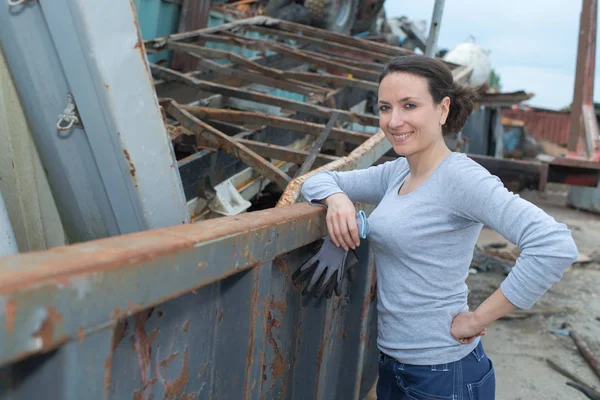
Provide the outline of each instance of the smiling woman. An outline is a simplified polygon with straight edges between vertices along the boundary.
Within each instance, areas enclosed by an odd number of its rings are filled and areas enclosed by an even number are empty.
[[[423,56],[413,55],[393,60],[381,75],[379,91],[380,126],[401,158],[362,170],[317,173],[305,181],[301,194],[312,204],[326,206],[328,231],[334,244],[347,250],[360,245],[353,201],[378,205],[368,218],[370,232],[367,237],[374,251],[377,274],[378,345],[380,352],[377,399],[478,399],[493,400],[495,396],[494,367],[484,351],[480,336],[486,335],[486,326],[517,307],[530,308],[562,275],[578,254],[569,229],[546,214],[539,208],[508,191],[499,179],[463,154],[450,152],[442,135],[460,130],[472,109],[473,91],[454,84],[451,73],[443,63]],[[468,309],[466,280],[477,239],[484,225],[494,229],[520,248],[520,256],[511,272],[494,293],[472,312]]]
[[[439,130],[444,134],[454,133],[461,130],[473,108],[474,90],[454,83],[451,72],[445,65],[430,58],[419,56],[408,56],[396,59],[386,66],[379,79],[379,93],[380,127],[388,136],[398,154],[404,155],[428,148],[440,139]]]

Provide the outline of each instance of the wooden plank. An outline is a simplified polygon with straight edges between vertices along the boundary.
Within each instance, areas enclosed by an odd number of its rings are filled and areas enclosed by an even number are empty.
[[[290,179],[287,175],[259,155],[238,142],[234,139],[195,117],[187,111],[181,108],[176,102],[172,101],[167,107],[167,112],[188,130],[195,134],[208,140],[261,174],[271,181],[278,185],[281,189],[285,190]]]
[[[308,156],[295,175],[294,178],[303,175],[309,171],[312,167],[315,161],[317,156],[320,152],[322,147],[327,139],[334,125],[337,120],[338,115],[334,113],[328,122],[325,128],[322,132],[312,144],[310,149],[308,152]]]
[[[377,61],[385,63],[389,62],[392,58],[392,56],[374,51],[369,48],[362,47],[358,47],[351,45],[342,44],[313,37],[284,31],[282,30],[269,28],[262,26],[256,26],[253,25],[244,27],[245,30],[252,31],[268,35],[276,36],[297,41],[298,43],[318,46],[324,49],[357,54],[363,57],[365,56]]]
[[[266,40],[245,38],[228,32],[224,32],[220,35],[199,34],[199,37],[208,41],[226,43],[240,46],[244,46],[255,50],[262,51],[271,50],[280,54],[288,56],[294,59],[342,71],[362,79],[373,80],[377,80],[380,74],[374,71],[346,65],[340,62],[327,60],[325,57],[318,57],[307,53],[285,44]]]
[[[200,118],[237,123],[257,125],[266,125],[312,136],[318,136],[324,129],[325,125],[308,122],[300,121],[292,119],[245,111],[238,111],[223,109],[218,109],[207,107],[191,106],[183,105],[180,107]],[[329,135],[333,139],[340,140],[355,144],[361,144],[372,136],[372,135],[334,127]]]
[[[339,118],[344,121],[357,123],[365,125],[376,126],[380,125],[376,116],[351,112],[344,110],[335,110],[318,105],[310,104],[255,92],[201,80],[155,64],[150,64],[153,74],[162,79],[179,81],[207,92],[220,94],[226,96],[239,98],[245,100],[272,105],[286,109],[301,112],[320,117],[329,118],[334,111],[340,113]]]

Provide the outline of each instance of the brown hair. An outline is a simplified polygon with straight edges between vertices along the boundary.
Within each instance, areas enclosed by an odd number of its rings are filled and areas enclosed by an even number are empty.
[[[451,70],[442,62],[435,59],[420,55],[408,55],[395,58],[387,64],[379,78],[379,83],[390,73],[402,72],[417,75],[427,79],[428,83],[429,91],[435,103],[439,104],[447,95],[450,99],[450,106],[448,116],[442,130],[444,135],[459,132],[464,126],[468,117],[471,113],[473,109],[473,101],[476,97],[476,93],[474,89],[455,83],[453,77]]]

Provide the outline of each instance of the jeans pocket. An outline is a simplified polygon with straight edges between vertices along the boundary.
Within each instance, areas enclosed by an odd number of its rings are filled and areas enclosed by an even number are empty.
[[[468,391],[470,400],[495,400],[495,374],[492,361],[488,358],[490,369],[483,377],[483,378],[476,382],[467,384]]]

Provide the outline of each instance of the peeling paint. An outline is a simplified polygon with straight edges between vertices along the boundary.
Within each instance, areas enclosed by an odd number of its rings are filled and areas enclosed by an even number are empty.
[[[77,293],[77,300],[83,300],[88,293],[89,293],[91,289],[91,285],[88,277],[80,276],[73,276],[68,279],[69,284]]]
[[[15,327],[16,314],[17,310],[17,305],[15,300],[11,299],[6,302],[4,309],[5,327],[8,332],[13,332]]]
[[[175,398],[185,390],[188,383],[189,373],[188,360],[189,356],[189,352],[187,346],[186,346],[184,354],[183,366],[180,375],[172,381],[167,381],[165,385],[165,389],[164,400],[167,400]]]
[[[39,326],[39,328],[32,334],[32,338],[36,344],[40,348],[45,348],[49,346],[52,342],[55,334],[55,329],[57,324],[62,322],[62,315],[57,312],[53,308],[49,307],[45,309],[46,315]]]

